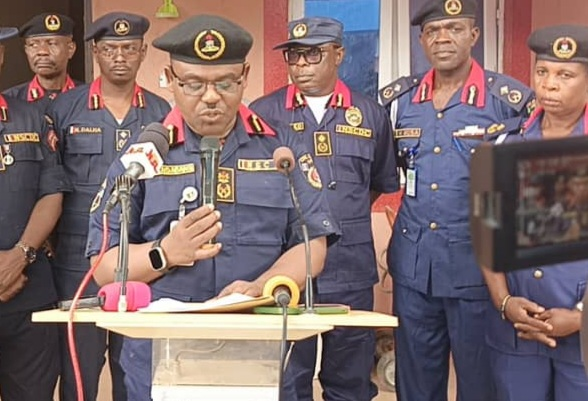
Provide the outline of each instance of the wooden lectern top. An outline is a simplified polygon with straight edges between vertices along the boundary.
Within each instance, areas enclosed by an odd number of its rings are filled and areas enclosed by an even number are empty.
[[[250,340],[280,340],[282,335],[282,315],[264,315],[241,313],[212,314],[184,313],[169,313],[107,312],[97,309],[75,311],[74,323],[94,323],[99,327],[133,338],[176,338]],[[305,314],[288,316],[288,339],[295,341],[310,337],[331,330],[337,326],[358,327],[396,327],[398,323],[396,317],[375,312],[361,311],[351,311],[347,314],[331,315],[319,315]],[[31,321],[41,323],[53,322],[66,323],[70,312],[57,310],[34,312]]]

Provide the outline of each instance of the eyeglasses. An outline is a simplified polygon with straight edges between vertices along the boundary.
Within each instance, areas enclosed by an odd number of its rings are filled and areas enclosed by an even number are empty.
[[[327,49],[319,47],[312,47],[310,48],[293,48],[287,49],[283,51],[284,60],[289,64],[287,65],[293,65],[297,64],[302,55],[308,64],[318,64],[322,61],[323,57],[323,53],[327,53]]]
[[[24,46],[25,47],[25,51],[30,52],[37,52],[43,48],[46,47],[50,54],[56,54],[60,52],[64,48],[62,47],[69,43],[59,41],[55,39],[50,39],[48,40],[37,40],[26,42]]]
[[[97,45],[96,47],[99,53],[104,57],[111,58],[118,54],[119,50],[124,57],[133,57],[138,55],[141,51],[142,47],[134,44],[128,44],[119,46],[107,45]]]
[[[238,78],[234,79],[230,78],[217,81],[198,81],[194,80],[185,82],[180,79],[171,66],[169,68],[172,75],[177,81],[179,86],[185,95],[197,97],[203,96],[206,92],[209,86],[213,86],[216,92],[220,95],[235,94],[238,90],[239,86],[243,83],[245,66],[243,66],[243,72]]]

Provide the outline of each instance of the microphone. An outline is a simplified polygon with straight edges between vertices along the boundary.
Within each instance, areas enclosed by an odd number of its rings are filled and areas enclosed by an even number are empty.
[[[278,171],[286,175],[288,182],[291,196],[300,224],[302,232],[305,249],[306,278],[305,283],[305,313],[315,313],[314,306],[313,291],[312,268],[310,244],[308,230],[294,186],[291,174],[295,166],[293,151],[289,147],[281,146],[274,150],[273,157],[274,163]]]
[[[169,131],[166,127],[159,123],[155,122],[148,125],[139,136],[136,143],[132,144],[120,158],[121,161],[126,170],[117,181],[127,181],[130,191],[139,179],[151,179],[159,173],[164,162],[163,158],[169,153]],[[103,213],[108,214],[120,200],[120,191],[116,188],[114,189],[106,203]]]
[[[287,276],[280,275],[272,277],[265,283],[262,294],[264,296],[272,296],[274,299],[276,304],[282,307],[296,307],[299,301],[300,292],[298,286],[293,279]]]
[[[202,205],[206,204],[215,206],[217,198],[218,173],[220,149],[221,146],[219,137],[206,137],[206,136],[201,139],[200,145],[201,157],[201,183]],[[213,238],[203,247],[214,244],[217,241]]]

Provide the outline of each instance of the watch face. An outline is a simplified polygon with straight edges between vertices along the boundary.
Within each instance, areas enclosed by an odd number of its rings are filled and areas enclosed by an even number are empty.
[[[152,268],[157,271],[164,269],[166,264],[165,261],[161,248],[154,248],[149,251],[149,256]]]

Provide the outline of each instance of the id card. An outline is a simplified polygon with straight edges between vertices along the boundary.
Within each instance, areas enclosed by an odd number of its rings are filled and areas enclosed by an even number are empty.
[[[416,187],[417,173],[415,168],[407,168],[406,173],[406,189],[405,194],[408,196],[412,197],[416,197]]]

